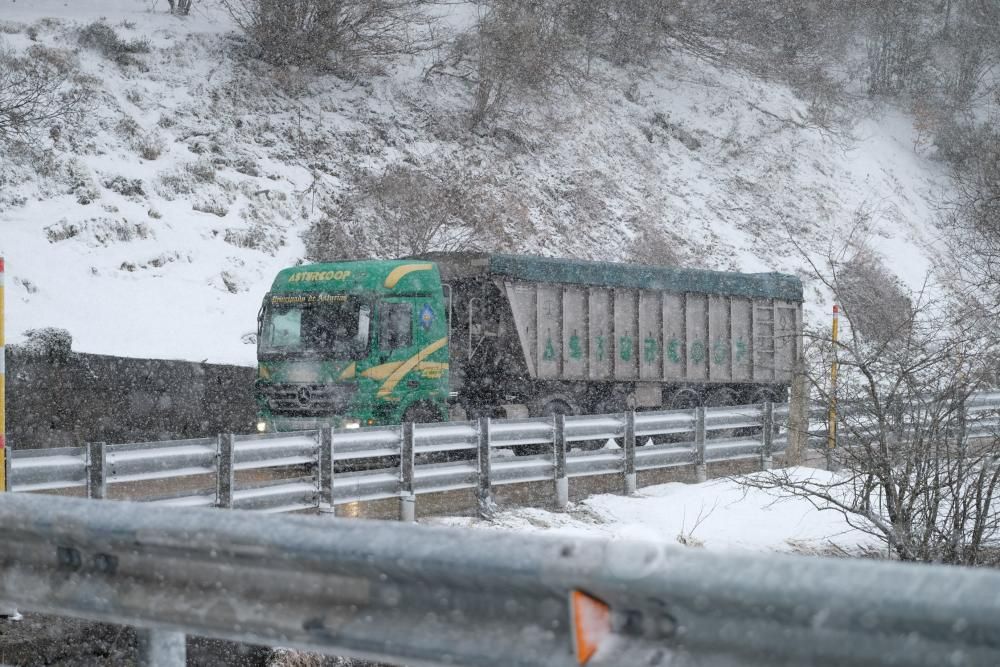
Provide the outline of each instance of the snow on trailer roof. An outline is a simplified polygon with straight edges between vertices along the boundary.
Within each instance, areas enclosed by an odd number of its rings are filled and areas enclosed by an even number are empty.
[[[433,253],[424,257],[439,264],[444,274],[486,273],[529,282],[542,282],[636,288],[681,293],[687,292],[758,298],[771,298],[797,302],[804,301],[801,281],[796,276],[779,273],[742,273],[556,258],[501,254]]]

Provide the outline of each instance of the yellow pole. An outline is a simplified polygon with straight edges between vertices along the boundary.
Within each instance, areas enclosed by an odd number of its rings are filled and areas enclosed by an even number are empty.
[[[5,426],[5,358],[4,335],[4,259],[0,255],[0,492],[7,490],[6,467]]]
[[[831,387],[829,399],[828,430],[828,436],[827,445],[828,453],[836,447],[837,427],[837,409],[836,398],[838,371],[837,353],[839,314],[839,306],[834,303],[833,308],[832,330],[833,356],[831,364],[831,378],[830,383]]]

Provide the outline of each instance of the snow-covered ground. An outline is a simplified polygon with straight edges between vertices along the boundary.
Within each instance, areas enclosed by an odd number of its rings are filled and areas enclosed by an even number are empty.
[[[191,18],[169,17],[164,0],[0,0],[0,46],[21,54],[36,45],[63,50],[92,87],[93,112],[83,124],[44,139],[49,160],[40,171],[32,160],[0,163],[0,251],[7,263],[7,335],[16,344],[27,329],[49,326],[68,328],[78,351],[254,364],[255,350],[249,338],[260,301],[277,271],[304,258],[303,232],[320,220],[357,235],[363,255],[387,255],[368,235],[379,221],[353,219],[338,206],[363,177],[381,174],[391,165],[464,170],[517,222],[496,250],[627,262],[642,231],[666,238],[687,265],[708,268],[804,273],[805,264],[792,239],[815,255],[840,242],[859,216],[870,222],[858,235],[880,249],[907,283],[919,286],[934,255],[933,203],[944,185],[943,170],[917,142],[911,117],[889,107],[859,116],[849,137],[835,138],[808,123],[808,104],[786,86],[674,54],[639,69],[605,68],[603,82],[582,98],[567,97],[556,108],[500,121],[498,131],[473,133],[462,129],[472,91],[454,78],[423,75],[434,53],[395,63],[359,81],[268,70],[237,55],[228,18],[209,0],[197,2]],[[135,54],[133,64],[119,64],[79,41],[81,28],[102,19],[125,40],[147,40],[150,52]],[[826,317],[826,296],[812,284],[807,289],[806,317]],[[444,5],[441,11],[464,12],[460,5]]]
[[[636,496],[598,495],[571,505],[565,513],[533,508],[515,508],[502,510],[490,521],[458,517],[432,519],[433,523],[505,530],[596,536],[614,539],[636,539],[685,544],[689,546],[724,551],[832,553],[869,553],[878,549],[878,543],[873,537],[848,525],[841,513],[834,511],[820,511],[807,500],[744,487],[735,478],[712,480],[698,484],[673,483],[642,488]],[[833,473],[809,468],[794,468],[793,475],[823,480]]]

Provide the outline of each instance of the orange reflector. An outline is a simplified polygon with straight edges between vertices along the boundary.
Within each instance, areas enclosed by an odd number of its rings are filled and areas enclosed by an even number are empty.
[[[577,660],[580,665],[586,664],[598,649],[601,643],[612,632],[610,607],[600,600],[579,591],[572,591],[570,595],[571,617],[575,653]]]

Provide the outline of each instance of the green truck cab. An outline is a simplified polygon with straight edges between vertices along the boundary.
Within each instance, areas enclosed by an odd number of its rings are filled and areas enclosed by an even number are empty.
[[[283,431],[315,428],[319,426],[350,427],[411,421],[432,421],[446,417],[448,393],[448,322],[440,275],[435,263],[415,261],[362,261],[298,266],[280,271],[260,309],[258,329],[258,368],[257,393],[259,431]]]

